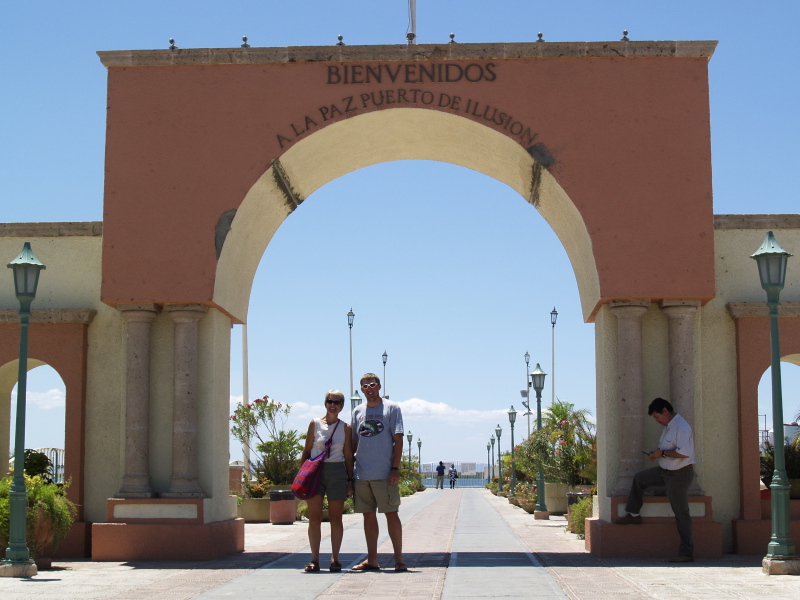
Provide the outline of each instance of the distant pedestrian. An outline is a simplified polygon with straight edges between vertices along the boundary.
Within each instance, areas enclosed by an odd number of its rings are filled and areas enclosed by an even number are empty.
[[[458,477],[458,473],[454,465],[453,463],[449,471],[450,489],[454,489],[455,487],[456,481]]]
[[[436,489],[443,489],[444,481],[444,477],[446,468],[441,460],[439,464],[436,468],[437,476]]]

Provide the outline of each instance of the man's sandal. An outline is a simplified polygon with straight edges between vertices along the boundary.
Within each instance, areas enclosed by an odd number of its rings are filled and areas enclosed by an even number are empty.
[[[329,570],[331,572],[341,572],[342,568],[341,564],[337,561],[332,561],[330,565]]]
[[[311,562],[307,564],[304,568],[305,572],[318,572],[320,571],[320,567],[318,562],[316,561],[311,561]]]
[[[395,566],[395,572],[407,572],[408,570],[408,566],[403,563],[397,563]]]
[[[351,571],[359,572],[372,571],[380,571],[380,566],[371,565],[367,561],[363,561],[363,562],[353,567],[352,567]]]

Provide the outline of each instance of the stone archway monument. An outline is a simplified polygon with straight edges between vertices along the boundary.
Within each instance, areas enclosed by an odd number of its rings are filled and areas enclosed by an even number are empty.
[[[695,315],[716,295],[707,66],[716,42],[641,42],[543,43],[206,49],[98,52],[109,73],[101,302],[114,308],[121,341],[114,369],[120,379],[105,401],[119,406],[110,425],[124,432],[108,454],[112,463],[90,478],[93,557],[108,560],[196,556],[191,540],[220,554],[242,548],[243,530],[227,487],[230,324],[246,322],[251,282],[268,241],[286,217],[315,190],[341,175],[379,162],[428,158],[477,170],[514,188],[546,219],[564,245],[576,275],[585,321],[597,323],[600,503],[593,551],[602,552],[615,500],[642,463],[640,450],[649,434],[644,422],[649,395],[669,396],[680,412],[694,418],[697,437],[704,435],[695,402]],[[709,520],[708,533],[721,549],[720,527]],[[698,486],[714,496],[701,477]]]

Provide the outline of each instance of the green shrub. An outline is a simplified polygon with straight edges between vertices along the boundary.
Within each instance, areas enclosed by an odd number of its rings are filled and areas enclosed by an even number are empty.
[[[568,521],[568,529],[577,535],[581,539],[585,539],[585,519],[592,517],[593,501],[592,497],[584,497],[571,506]]]
[[[77,514],[77,506],[66,497],[65,492],[70,483],[60,485],[46,482],[42,477],[36,476],[32,477],[26,476],[25,480],[27,500],[26,529],[26,541],[32,557],[36,558],[37,547],[36,528],[36,523],[40,509],[52,522],[54,533],[52,548],[56,548],[68,534]],[[4,557],[9,535],[10,501],[10,490],[13,478],[9,476],[0,480],[0,554]]]

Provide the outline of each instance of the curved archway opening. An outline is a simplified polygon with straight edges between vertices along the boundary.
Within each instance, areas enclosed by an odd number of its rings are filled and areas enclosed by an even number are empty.
[[[557,397],[595,412],[594,326],[585,325],[575,276],[568,255],[550,226],[512,188],[473,170],[433,161],[397,161],[364,168],[329,182],[310,195],[271,238],[254,280],[248,313],[249,399],[268,395],[293,405],[288,427],[304,432],[310,418],[322,416],[322,397],[329,388],[339,388],[349,397],[348,309],[354,308],[353,361],[355,384],[366,370],[384,376],[381,354],[388,353],[383,392],[403,404],[405,426],[415,434],[411,458],[424,462],[453,459],[486,463],[486,446],[498,422],[504,429],[502,444],[505,453],[511,440],[507,411],[513,403],[518,411],[514,442],[521,442],[535,424],[521,404],[526,375],[525,352],[531,353],[531,371],[539,362],[549,374],[541,407],[550,407],[552,371],[550,312],[555,304],[560,312],[555,332]],[[232,341],[231,395],[242,396],[240,330],[236,327]],[[242,456],[235,441],[231,446],[231,459]],[[331,229],[345,214],[346,227]]]

